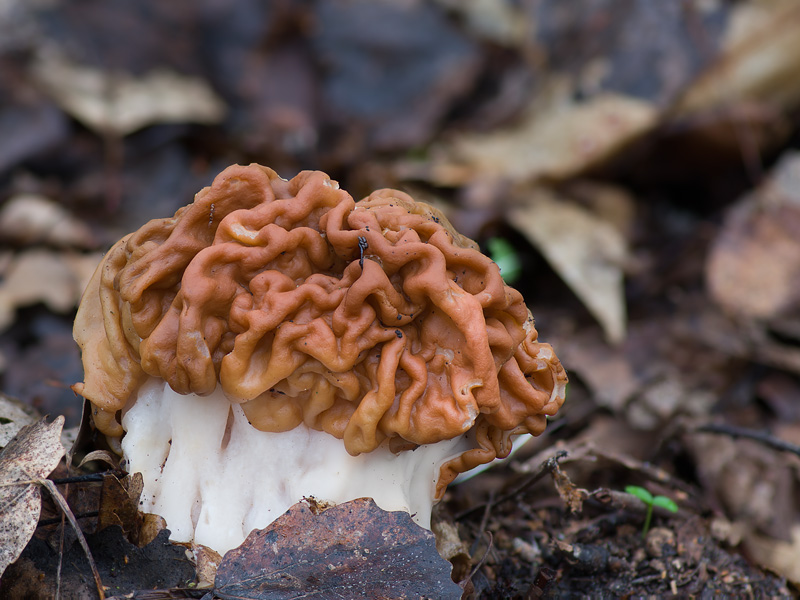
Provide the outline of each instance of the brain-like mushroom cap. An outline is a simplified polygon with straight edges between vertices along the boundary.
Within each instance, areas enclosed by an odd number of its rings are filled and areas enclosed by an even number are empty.
[[[543,432],[547,415],[553,415],[563,402],[566,375],[550,346],[538,342],[533,320],[519,292],[505,285],[495,263],[479,252],[474,242],[458,234],[438,211],[396,190],[380,190],[357,203],[322,172],[304,172],[287,182],[266,166],[230,166],[172,218],[152,221],[114,246],[99,267],[83,299],[75,325],[75,336],[83,351],[85,381],[74,388],[93,403],[96,426],[110,437],[123,434],[117,415],[149,376],[165,379],[177,393],[207,395],[220,386],[230,400],[240,403],[252,425],[263,431],[287,431],[302,423],[342,439],[350,454],[370,452],[386,440],[396,450],[453,438],[470,431],[476,446],[442,467],[438,493],[459,473],[508,454],[511,435]]]

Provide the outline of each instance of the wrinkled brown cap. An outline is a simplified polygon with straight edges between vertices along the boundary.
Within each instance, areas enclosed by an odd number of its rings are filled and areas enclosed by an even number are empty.
[[[566,374],[549,346],[538,342],[533,320],[519,292],[503,284],[497,265],[477,250],[475,243],[457,233],[438,211],[396,190],[380,190],[357,203],[322,172],[304,172],[287,182],[267,167],[230,166],[172,218],[152,221],[116,244],[105,257],[84,296],[75,324],[75,337],[83,351],[85,381],[73,387],[94,404],[96,426],[110,437],[123,434],[117,415],[148,376],[163,378],[177,393],[211,394],[219,384],[231,401],[240,402],[250,422],[261,431],[287,431],[302,423],[340,438],[351,455],[371,451],[387,439],[395,449],[454,438],[472,429],[476,447],[443,466],[438,493],[459,473],[508,454],[510,434],[539,434],[562,403]]]

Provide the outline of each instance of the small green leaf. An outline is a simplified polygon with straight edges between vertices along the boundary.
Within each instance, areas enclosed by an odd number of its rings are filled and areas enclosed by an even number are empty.
[[[504,280],[508,284],[514,283],[519,277],[521,273],[521,262],[513,246],[505,238],[490,238],[487,242],[487,247],[491,258],[499,267]]]
[[[625,491],[630,494],[635,496],[647,504],[652,505],[654,501],[652,494],[644,488],[637,486],[626,486]]]
[[[678,512],[678,507],[676,503],[670,498],[665,496],[660,495],[653,497],[653,505],[667,510],[674,513]]]

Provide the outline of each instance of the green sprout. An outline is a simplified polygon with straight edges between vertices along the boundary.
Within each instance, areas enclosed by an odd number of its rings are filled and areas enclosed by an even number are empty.
[[[495,237],[488,240],[487,245],[491,259],[499,266],[504,281],[508,284],[513,284],[520,276],[522,267],[518,254],[511,244],[506,239]]]
[[[642,534],[643,539],[649,530],[651,522],[654,507],[657,506],[673,513],[678,512],[678,507],[676,503],[668,497],[662,495],[654,496],[645,488],[637,486],[626,486],[625,490],[627,493],[637,497],[647,505],[647,512]]]

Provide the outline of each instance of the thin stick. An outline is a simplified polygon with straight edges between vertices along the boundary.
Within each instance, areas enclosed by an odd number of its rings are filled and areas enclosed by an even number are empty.
[[[63,478],[51,479],[56,485],[60,485],[72,483],[101,482],[103,481],[103,476],[109,472],[99,472]]]
[[[795,445],[775,437],[769,433],[730,425],[720,424],[708,424],[696,428],[694,431],[699,432],[728,435],[734,438],[744,438],[753,440],[758,442],[773,449],[792,453],[800,456],[800,446]]]
[[[494,501],[492,505],[496,506],[514,498],[539,481],[546,475],[551,473],[557,466],[559,461],[568,455],[567,451],[561,450],[541,464],[539,470],[533,475],[527,478],[516,488]],[[469,516],[485,508],[488,503],[482,503],[462,512],[456,516],[456,520],[460,520]]]
[[[57,524],[63,522],[63,517],[54,517],[56,518],[44,519],[40,519],[36,527],[44,527]],[[95,510],[93,511],[89,511],[75,515],[76,519],[94,518],[99,516],[99,510]]]
[[[489,493],[489,498],[486,503],[485,508],[478,530],[478,534],[470,550],[470,554],[474,554],[475,550],[477,549],[477,545],[486,529],[493,504],[494,492],[492,489]]]
[[[100,600],[105,600],[105,595],[101,579],[87,542],[68,504],[53,482],[47,479],[40,479],[34,482],[44,486],[50,493],[54,500],[64,513],[70,522],[85,553],[94,577]]]
[[[487,548],[480,560],[476,563],[469,575],[459,584],[463,589],[466,585],[478,571],[483,565],[487,559],[489,554],[493,547],[493,534],[489,531],[484,531],[488,538],[488,543]],[[480,537],[482,537],[482,533]]]
[[[59,520],[61,523],[59,539],[59,553],[56,577],[56,600],[60,600],[61,584],[61,576],[64,550],[65,530],[65,514],[62,512]]]

